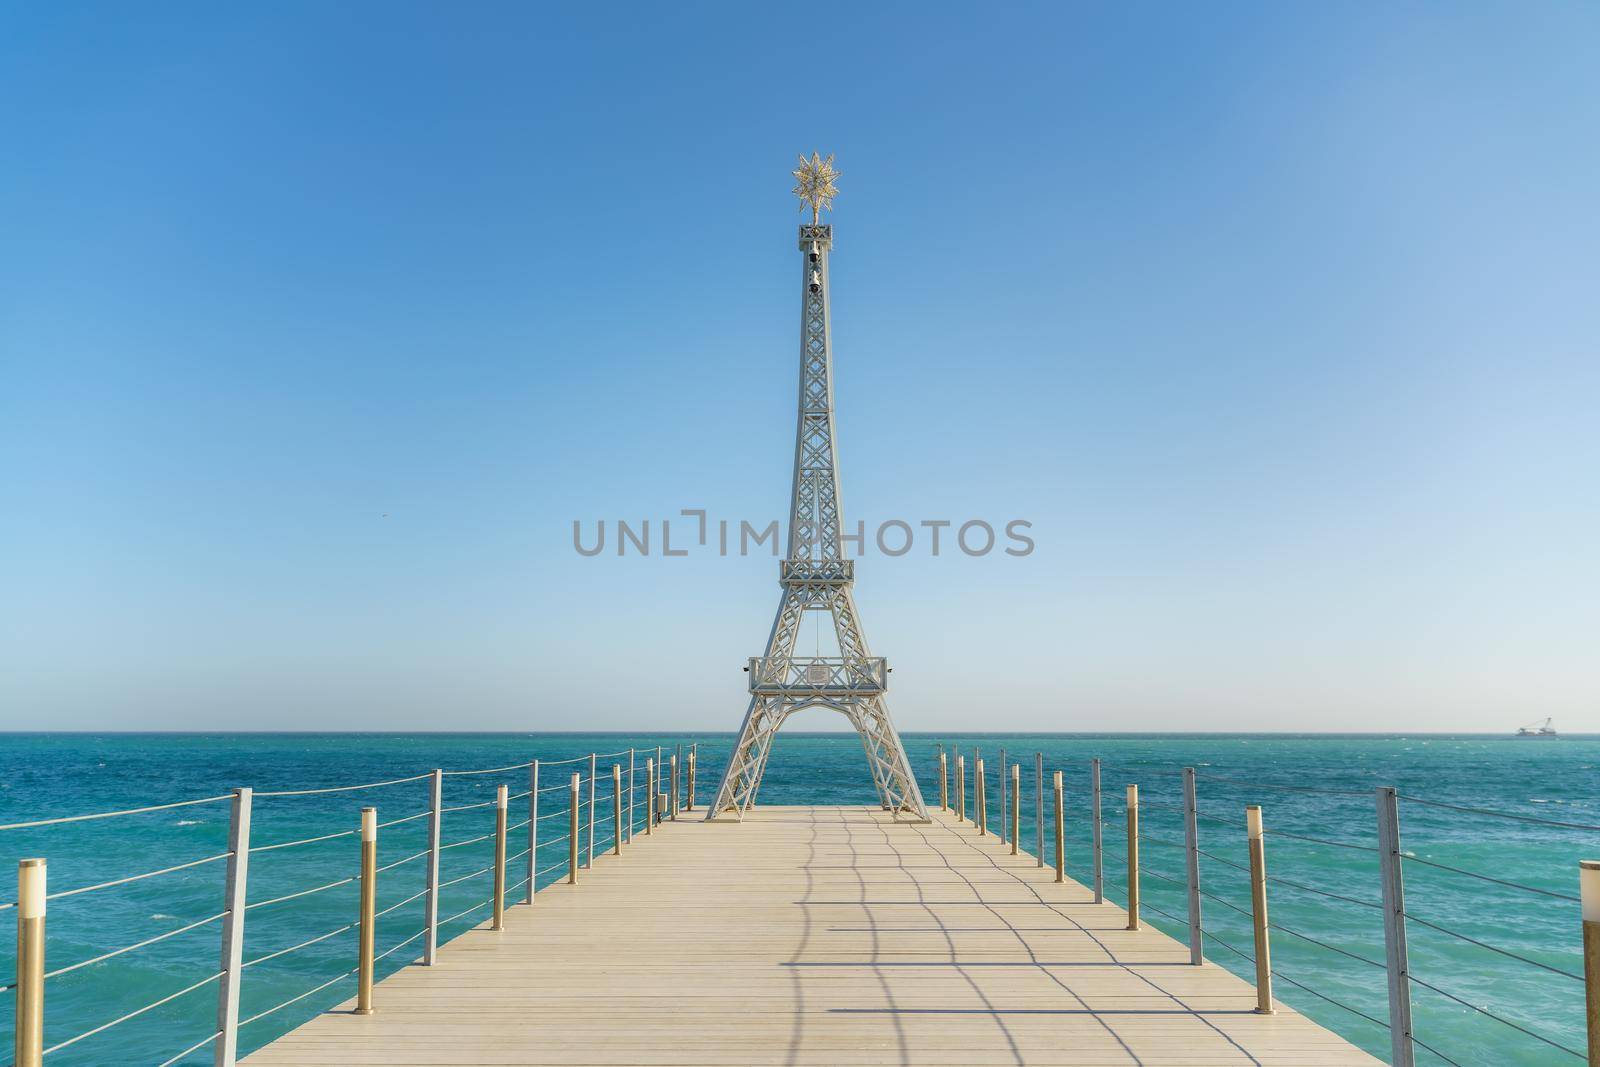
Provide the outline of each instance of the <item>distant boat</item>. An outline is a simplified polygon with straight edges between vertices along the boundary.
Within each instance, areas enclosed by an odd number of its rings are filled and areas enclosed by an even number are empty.
[[[1560,736],[1551,724],[1552,718],[1542,720],[1520,727],[1514,736],[1519,739],[1556,739]]]

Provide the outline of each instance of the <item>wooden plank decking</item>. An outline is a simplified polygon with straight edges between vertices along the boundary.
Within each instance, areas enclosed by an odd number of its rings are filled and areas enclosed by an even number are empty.
[[[344,1004],[248,1057],[248,1067],[283,1065],[806,1065],[956,1064],[1171,1065],[1372,1065],[1380,1062],[1286,1007],[1271,1017],[1254,1014],[1254,988],[1216,965],[1189,966],[1187,947],[1148,927],[1129,933],[1121,907],[1095,904],[1083,885],[1053,883],[1053,872],[942,815],[931,825],[895,825],[879,810],[831,807],[758,808],[744,823],[680,821],[626,848],[623,857],[602,856],[576,887],[560,884],[541,890],[534,905],[510,908],[504,932],[476,929],[443,947],[438,965],[409,967],[378,985],[374,1016],[354,1016]]]

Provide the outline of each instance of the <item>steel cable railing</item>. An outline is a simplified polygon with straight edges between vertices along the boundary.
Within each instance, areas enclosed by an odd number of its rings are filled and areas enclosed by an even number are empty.
[[[438,921],[441,926],[458,920],[473,912],[490,905],[491,901],[485,900],[477,903],[447,918]]]
[[[140,874],[116,879],[78,888],[47,894],[45,900],[56,900],[140,881],[157,876],[194,868],[229,858],[230,853],[222,853],[217,855],[195,860]]]
[[[1412,803],[1463,813],[1492,817],[1555,828],[1600,832],[1600,825],[1544,819],[1543,817],[1503,812],[1480,808],[1453,804],[1421,798],[1407,794],[1398,794],[1399,799]]]
[[[1145,865],[1141,865],[1140,870],[1140,875],[1154,877],[1161,881],[1178,886],[1185,886],[1187,882],[1183,879],[1174,878],[1156,871]]]
[[[1434,985],[1412,974],[1409,981],[1472,1011],[1535,1039],[1549,1046],[1581,1059],[1586,1058],[1585,1054],[1520,1025],[1481,1006]]]
[[[491,833],[471,838],[440,845],[438,851],[443,851],[475,844],[493,838],[495,834]]]
[[[426,849],[410,855],[380,867],[376,868],[376,873],[382,873],[389,870],[394,869],[430,855],[432,850]]]
[[[42,1058],[73,1045],[80,1041],[106,1031],[193,992],[223,977],[224,972],[219,972],[175,992],[127,1013],[108,1022],[78,1034],[68,1039],[43,1049],[40,1055]]]
[[[491,872],[494,868],[490,865],[479,869],[444,882],[439,883],[437,888],[441,890],[486,874]]]
[[[1585,981],[1585,976],[1535,960],[1499,946],[1494,945],[1450,929],[1408,911],[1403,914],[1407,920],[1473,945],[1546,971],[1581,982]]]
[[[1216,825],[1228,827],[1232,829],[1237,829],[1237,822],[1219,817],[1206,812],[1197,811],[1196,814],[1197,819],[1211,822]]]
[[[1558,958],[1541,959],[1542,952],[1451,926],[1461,924],[1419,915],[1415,908],[1406,908],[1399,871],[1407,865],[1476,880],[1515,893],[1574,903],[1585,902],[1585,895],[1489,874],[1400,848],[1398,801],[1413,801],[1448,812],[1499,818],[1564,832],[1600,832],[1600,824],[1535,816],[1413,797],[1377,786],[1370,791],[1294,785],[1186,771],[1176,775],[1148,767],[1121,767],[1094,762],[1088,807],[1097,901],[1101,885],[1113,879],[1128,889],[1131,927],[1136,924],[1139,909],[1179,927],[1189,927],[1205,944],[1214,944],[1254,967],[1257,958],[1198,922],[1203,904],[1217,908],[1226,932],[1246,920],[1262,947],[1270,934],[1290,939],[1290,954],[1326,953],[1325,959],[1360,964],[1367,974],[1374,969],[1402,975],[1398,983],[1380,983],[1375,991],[1379,998],[1388,993],[1392,1015],[1399,1011],[1399,1026],[1381,1017],[1381,1013],[1353,998],[1316,988],[1289,966],[1288,973],[1268,963],[1264,976],[1283,979],[1283,985],[1383,1030],[1394,1049],[1394,1062],[1411,1065],[1414,1048],[1454,1064],[1450,1056],[1414,1035],[1409,989],[1414,984],[1546,1046],[1581,1057],[1581,1050],[1542,1026],[1508,1017],[1493,1001],[1475,1004],[1449,989],[1449,983],[1434,984],[1425,968],[1435,957],[1429,952],[1420,975],[1415,964],[1407,964],[1404,926],[1448,937],[1449,940],[1517,962],[1569,983],[1585,982],[1592,1004],[1600,1004],[1600,993],[1591,988],[1578,968]],[[1195,781],[1216,783],[1248,793],[1260,789],[1308,796],[1338,798],[1337,802],[1308,809],[1307,802],[1284,800],[1291,815],[1286,827],[1262,828],[1258,808],[1247,809],[1252,862],[1247,865],[1200,844],[1204,827],[1223,827],[1238,832],[1240,822],[1201,809],[1195,801]],[[1159,798],[1152,803],[1130,790],[1130,806],[1151,816],[1151,833],[1137,819],[1127,819],[1139,846],[1181,851],[1190,858],[1185,878],[1152,866],[1130,845],[1128,874],[1106,870],[1103,849],[1121,832],[1130,810],[1105,803],[1100,788],[1100,774],[1113,771],[1126,775],[1130,784],[1140,777],[1185,777],[1182,807]],[[1315,925],[1295,922],[1296,909],[1311,909],[1315,901],[1330,901],[1347,907],[1343,924],[1360,915],[1373,915],[1374,928],[1382,921],[1381,941],[1345,931],[1329,937]],[[1248,876],[1241,880],[1263,903],[1258,907],[1253,899],[1245,907],[1201,884],[1201,863],[1215,864],[1218,870]],[[1348,825],[1350,798],[1378,801],[1377,844],[1337,831]],[[1020,832],[1014,822],[1021,796],[1011,791],[1013,778],[1002,768],[999,783],[1000,806],[988,798],[991,819],[1001,814],[1001,841]],[[1266,921],[1264,903],[1266,889],[1282,887],[1308,899],[1295,903],[1292,896],[1284,917]],[[1263,860],[1265,843],[1277,841],[1285,847],[1278,853],[1290,865],[1290,875],[1266,874]],[[1044,840],[1045,776],[1039,756],[1035,799],[1041,852]],[[1375,870],[1383,890],[1382,901],[1354,891],[1355,879]],[[1163,906],[1170,898],[1161,894],[1186,891],[1190,900],[1189,917]],[[1325,964],[1327,973],[1338,981],[1371,988],[1358,975]],[[973,806],[961,795],[950,811],[969,810],[976,825],[979,783],[972,782]],[[943,778],[939,796],[948,802],[950,761],[942,755],[937,765]],[[1155,903],[1138,891],[1138,881],[1147,874],[1157,891]],[[1161,819],[1175,817],[1184,831],[1183,841],[1166,832]],[[1384,955],[1361,950],[1362,943],[1384,945]],[[1305,915],[1335,915],[1337,912],[1300,910]],[[1317,871],[1315,879],[1300,875],[1301,868]],[[1426,879],[1417,884],[1431,890],[1435,885]],[[1600,910],[1600,893],[1591,907]],[[1459,1039],[1454,1031],[1445,1031],[1451,1039]],[[1541,1025],[1551,1018],[1542,1012]]]
[[[407,905],[427,896],[430,891],[425,888],[380,911],[375,912],[374,918],[380,918]]]
[[[377,962],[393,954],[400,949],[422,938],[427,932],[426,926],[409,937],[400,942],[374,957],[374,962]]]
[[[1202,858],[1258,881],[1262,896],[1269,885],[1281,885],[1326,899],[1373,907],[1372,902],[1310,885],[1295,879],[1251,870],[1263,852],[1252,849],[1250,866],[1199,846],[1201,824],[1224,827],[1238,832],[1239,823],[1201,810],[1194,802],[1195,792],[1190,791],[1184,808],[1159,805],[1160,809],[1182,817],[1191,838],[1180,847],[1191,852],[1191,870],[1197,878]],[[1387,964],[1312,935],[1282,920],[1269,921],[1257,914],[1254,902],[1246,908],[1196,883],[1193,890],[1192,914],[1199,915],[1201,902],[1224,909],[1222,916],[1248,922],[1260,947],[1273,932],[1296,939],[1310,947],[1384,971]],[[1388,1032],[1389,1023],[1370,1011],[1316,988],[1276,966],[1267,965],[1267,976]],[[1353,841],[1336,841],[1322,836],[1277,828],[1254,830],[1265,843],[1280,838],[1306,845],[1325,846],[1376,854],[1377,850]],[[1259,985],[1263,979],[1253,952],[1246,952],[1210,929],[1203,929],[1201,936],[1249,964]],[[1327,790],[1311,787],[1290,787],[1284,791],[1298,794],[1342,796],[1365,795],[1346,790]],[[1194,772],[1192,782],[1203,780],[1248,787],[1258,784]],[[1270,1003],[1271,990],[1258,988],[1258,1002]],[[1246,818],[1247,828],[1259,825],[1259,818]]]
[[[1369,791],[1344,790],[1321,787],[1299,786],[1255,780],[1240,780],[1195,771],[1194,777],[1201,780],[1250,788],[1261,788],[1306,794],[1367,798],[1371,797]]]
[[[472,776],[526,769],[532,766],[532,761],[499,767],[461,770],[443,770],[439,772],[444,776]]]
[[[1253,919],[1253,912],[1247,908],[1243,908],[1223,897],[1211,891],[1202,888],[1198,890],[1200,896],[1213,902],[1219,904],[1248,919]]]
[[[351,876],[314,887],[286,894],[260,901],[245,904],[245,912],[252,910],[314,895],[348,884],[352,884],[357,881],[357,877]]]
[[[584,867],[590,867],[601,852],[621,849],[635,830],[632,762],[620,778],[600,771],[597,754],[543,763],[552,766],[588,763],[595,773],[580,773],[575,806],[547,794],[573,789],[569,781],[538,787],[539,760],[493,768],[446,771],[347,785],[265,791],[239,790],[229,795],[0,825],[0,832],[167,811],[228,800],[233,804],[227,851],[135,874],[49,893],[44,891],[43,861],[23,861],[23,871],[38,866],[37,882],[24,878],[18,901],[0,903],[0,910],[20,909],[19,936],[42,936],[43,904],[221,864],[227,867],[224,894],[228,909],[49,971],[31,970],[19,943],[19,981],[0,990],[43,999],[43,983],[171,940],[209,926],[223,928],[223,970],[45,1048],[36,1033],[18,1033],[23,1063],[67,1049],[220,981],[219,1028],[161,1062],[168,1067],[219,1041],[226,1061],[232,1063],[239,1029],[301,1004],[427,938],[417,951],[424,961],[432,961],[438,929],[491,907],[497,930],[510,892],[525,891],[529,901],[536,883],[573,861],[540,867],[533,861],[538,849],[571,846],[571,833],[540,839],[538,824],[554,817],[581,821],[588,848],[578,851]],[[362,819],[363,826],[260,844],[251,843],[249,830],[252,801],[262,798],[320,797],[426,782],[433,798],[427,808],[379,823],[373,808]],[[239,1004],[237,989],[246,975],[298,954],[327,959],[326,946],[419,901],[425,907],[425,926],[381,952],[362,951],[356,966],[262,1010],[245,1015],[227,1004]],[[360,836],[363,855],[375,857],[378,829],[427,834],[427,845],[381,865],[363,859],[364,871],[307,886],[288,887],[259,901],[245,898],[244,856],[259,855],[270,869],[269,853]],[[246,957],[242,950],[245,916],[275,906],[324,898],[328,893],[350,884],[361,889],[361,917],[290,944]],[[439,788],[446,775],[483,775],[531,768],[531,780],[516,792],[500,784],[493,800],[445,805]],[[438,840],[441,816],[482,810],[493,818],[494,830],[445,843]],[[370,879],[411,867],[422,886],[379,910]],[[461,874],[441,871],[442,854],[494,842],[491,862]],[[447,890],[459,897],[468,882],[494,874],[492,891],[439,919]],[[528,804],[526,818],[508,820],[504,812],[512,801]],[[527,835],[524,847],[505,847],[513,832]],[[326,862],[310,852],[295,868]],[[506,877],[511,864],[526,865],[521,878]],[[664,769],[659,778],[660,789],[669,788]],[[601,796],[601,782],[609,777],[612,784]],[[268,925],[282,929],[281,918]],[[604,757],[633,754],[627,750]]]
[[[407,823],[415,820],[429,817],[434,814],[431,810],[424,810],[409,815],[379,823],[377,828],[383,829]]]
[[[373,789],[414,782],[428,779],[430,774],[419,775],[382,781],[350,785],[292,790],[266,791],[254,794],[259,798],[293,797],[319,795]]]
[[[270,960],[285,956],[330,939],[342,933],[356,928],[357,923],[349,923],[335,929],[288,947],[265,954],[243,962],[240,968],[248,968]]]
[[[224,795],[152,805],[138,808],[70,816],[48,818],[0,825],[0,831],[6,831],[134,815],[230,800],[232,795]]]
[[[1308,893],[1327,898],[1368,908],[1383,909],[1381,903],[1348,896],[1321,889],[1275,875],[1268,875],[1266,880],[1270,883],[1284,885]]]
[[[1249,873],[1249,867],[1217,855],[1204,849],[1197,849],[1196,850],[1198,855],[1208,858],[1214,861],[1243,872]]]
[[[1386,963],[1333,945],[1275,921],[1269,921],[1267,925],[1269,929],[1277,930],[1295,937],[1326,950],[1369,965],[1381,970],[1387,967]]]
[[[333,833],[266,845],[252,846],[248,851],[253,854],[300,846],[340,838],[356,835],[357,830],[346,830]]]
[[[1158,906],[1148,901],[1141,901],[1141,907],[1157,914],[1181,926],[1189,926],[1188,920],[1180,918],[1162,909]]]
[[[157,1067],[172,1067],[187,1057],[215,1041],[223,1035],[221,1030],[211,1034],[168,1059],[163,1061]]]
[[[153,945],[225,918],[227,913],[223,912],[123,947],[62,967],[44,973],[42,978],[49,979],[140,949]]]
[[[1332,840],[1314,836],[1292,833],[1278,829],[1270,831],[1272,838],[1283,838],[1326,846],[1377,854],[1378,849],[1372,846],[1362,845],[1357,843]]]
[[[1545,896],[1581,904],[1581,897],[1575,894],[1569,894],[1527,885],[1432,861],[1413,855],[1408,855],[1403,858],[1407,864],[1417,864],[1466,876],[1486,882]]]
[[[1421,1048],[1452,1067],[1464,1067],[1459,1062],[1449,1057],[1426,1043],[1412,1034],[1409,1041],[1417,1047]]]
[[[1303,991],[1345,1011],[1355,1015],[1387,1031],[1389,1027],[1389,1023],[1346,1003],[1339,1001],[1275,969],[1271,972],[1274,977],[1290,984]],[[1225,945],[1236,953],[1239,951]],[[1249,959],[1252,964],[1255,960]]]
[[[496,802],[495,799],[481,802],[459,805],[440,809],[439,815],[448,814],[457,812],[484,808],[493,806]]]
[[[358,970],[353,968],[315,987],[265,1010],[240,1020],[236,1025],[241,1028],[273,1014],[293,1004],[304,1000],[326,989],[340,981],[357,974]]]

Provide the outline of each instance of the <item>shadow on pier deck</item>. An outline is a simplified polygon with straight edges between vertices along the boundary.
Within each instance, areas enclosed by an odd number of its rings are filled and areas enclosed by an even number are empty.
[[[505,931],[474,930],[445,946],[435,967],[410,966],[377,986],[375,1015],[355,1016],[345,1004],[249,1056],[248,1067],[280,1065],[778,1065],[955,1064],[1168,1065],[1371,1065],[1380,1062],[1283,1005],[1273,1016],[1257,1015],[1254,988],[1216,965],[1190,966],[1187,947],[1152,929],[1126,931],[1124,911],[1076,883],[1056,884],[1051,870],[940,812],[931,825],[895,824],[880,810],[833,807],[763,807],[741,823],[680,821],[597,862],[576,887],[558,883],[507,914]]]

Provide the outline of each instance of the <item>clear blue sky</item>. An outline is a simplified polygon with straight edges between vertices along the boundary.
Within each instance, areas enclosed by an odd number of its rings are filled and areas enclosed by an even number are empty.
[[[873,648],[895,664],[893,709],[903,729],[1504,729],[1549,713],[1567,730],[1600,730],[1600,414],[1600,10],[1581,4],[859,6],[419,4],[5,4],[0,23],[0,728],[735,728],[744,708],[742,662],[764,642],[778,593],[772,559],[577,557],[570,522],[669,517],[685,506],[760,522],[784,513],[793,436],[798,270],[789,171],[796,151],[836,151],[841,172],[833,276],[845,504],[851,518],[1032,520],[1033,556],[865,558],[857,591]]]

